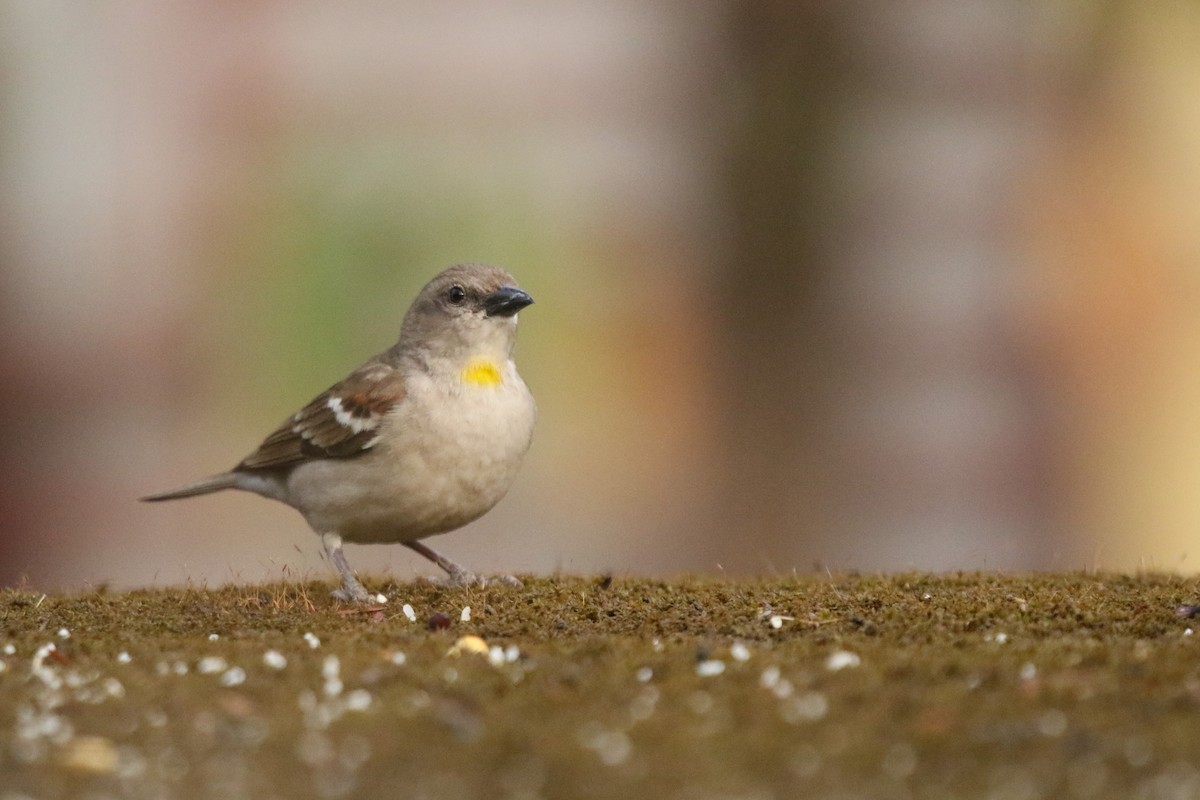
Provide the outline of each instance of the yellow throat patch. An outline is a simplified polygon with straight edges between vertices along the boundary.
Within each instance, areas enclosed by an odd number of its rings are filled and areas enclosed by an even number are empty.
[[[502,377],[499,367],[491,361],[479,360],[472,360],[467,365],[462,374],[464,381],[480,386],[494,386],[502,383]]]

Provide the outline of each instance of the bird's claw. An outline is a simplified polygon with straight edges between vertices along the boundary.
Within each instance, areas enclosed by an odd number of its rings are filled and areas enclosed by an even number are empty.
[[[446,576],[427,576],[424,580],[431,584],[446,588],[482,588],[497,585],[521,588],[525,585],[518,578],[509,575],[493,576],[480,575],[464,570],[450,573]]]

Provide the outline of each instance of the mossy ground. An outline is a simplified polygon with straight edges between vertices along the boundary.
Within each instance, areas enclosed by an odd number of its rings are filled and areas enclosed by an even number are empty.
[[[301,583],[59,595],[12,589],[0,593],[0,799],[32,798],[563,797],[682,798],[1055,798],[1200,797],[1200,642],[1174,608],[1200,598],[1200,581],[1171,576],[972,575],[816,576],[768,580],[531,578],[524,589],[449,590],[422,584],[370,583],[392,598],[382,610],[350,608],[329,598],[327,584]],[[496,648],[491,656],[446,653],[464,635],[477,635]],[[427,622],[440,612],[450,626],[431,631]]]

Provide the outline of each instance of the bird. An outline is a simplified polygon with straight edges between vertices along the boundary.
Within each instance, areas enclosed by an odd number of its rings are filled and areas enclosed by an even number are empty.
[[[298,511],[321,540],[325,553],[342,580],[333,596],[349,602],[368,603],[378,598],[366,590],[346,561],[342,543],[400,543],[430,560],[447,574],[440,582],[453,586],[486,585],[490,579],[475,574],[421,542],[425,538],[462,527],[490,511],[509,490],[531,442],[536,416],[536,402],[513,362],[519,312],[535,301],[505,269],[467,262],[442,270],[419,291],[403,318],[397,343],[358,367],[284,421],[232,469],[181,487],[141,498],[149,502],[180,499],[236,488],[287,504]],[[501,581],[520,585],[514,577]]]

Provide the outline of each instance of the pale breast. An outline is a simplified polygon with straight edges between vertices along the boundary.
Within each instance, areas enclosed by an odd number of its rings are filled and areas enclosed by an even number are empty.
[[[409,541],[462,526],[490,510],[508,492],[530,443],[536,413],[532,396],[509,361],[501,382],[485,385],[450,383],[440,386],[423,376],[409,381],[406,400],[388,415],[380,441],[371,452],[353,460],[316,462],[297,468],[289,482],[296,489],[301,482],[314,491],[293,492],[294,498],[304,494],[308,499],[301,511],[316,530],[336,530],[349,542]]]

